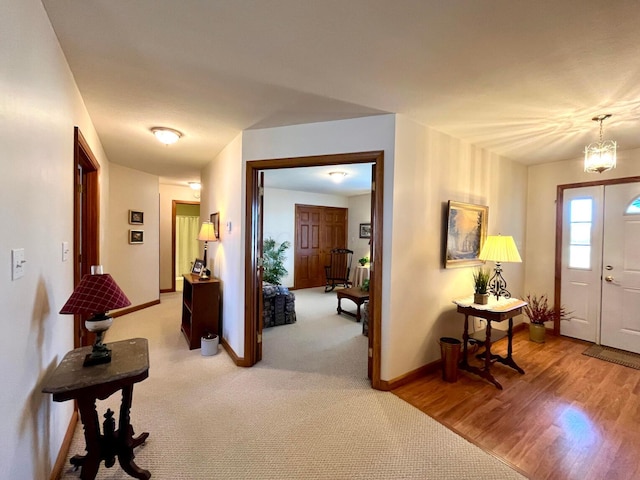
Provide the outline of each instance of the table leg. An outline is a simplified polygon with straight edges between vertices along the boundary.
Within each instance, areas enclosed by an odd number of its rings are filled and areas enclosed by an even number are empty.
[[[499,382],[495,378],[491,373],[490,370],[492,358],[491,351],[491,320],[487,319],[486,335],[485,346],[485,364],[484,368],[481,372],[480,376],[484,378],[495,385],[498,389],[502,390],[503,388]]]
[[[341,305],[341,301],[342,297],[338,296],[338,302],[337,313],[340,314],[342,313]]]
[[[81,421],[83,425],[87,454],[83,456],[77,454],[71,459],[70,463],[77,467],[81,467],[80,479],[84,480],[92,480],[96,477],[101,459],[100,430],[98,416],[96,410],[95,399],[84,398],[80,397],[78,401]]]
[[[130,411],[132,400],[132,396],[133,386],[131,385],[122,388],[122,401],[120,409],[119,425],[119,429],[117,433],[118,439],[118,460],[123,470],[131,476],[143,480],[147,480],[151,477],[151,473],[147,470],[142,469],[135,464],[133,449],[138,446],[146,440],[149,434],[146,432],[142,433],[138,438],[133,438],[134,433],[133,428],[130,423]]]
[[[518,371],[519,373],[524,374],[524,370],[520,368],[512,358],[512,345],[513,331],[512,333],[513,325],[513,318],[509,318],[508,335],[508,342],[507,357],[505,358],[499,356],[495,356],[497,361],[503,364],[511,367]]]
[[[464,326],[463,339],[463,353],[461,362],[459,364],[459,368],[464,370],[468,370],[469,368],[467,357],[468,350],[467,349],[468,341],[469,337],[468,332],[468,314],[465,314]]]
[[[361,318],[361,303],[357,302],[356,303],[357,307],[356,316],[356,322],[359,323]]]

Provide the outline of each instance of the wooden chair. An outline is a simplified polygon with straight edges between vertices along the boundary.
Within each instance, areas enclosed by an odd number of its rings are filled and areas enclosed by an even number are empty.
[[[338,248],[340,249],[332,249],[330,253],[330,264],[325,266],[326,283],[325,292],[331,291],[338,285],[343,285],[348,288],[350,284],[349,278],[353,253],[354,252],[348,249]]]

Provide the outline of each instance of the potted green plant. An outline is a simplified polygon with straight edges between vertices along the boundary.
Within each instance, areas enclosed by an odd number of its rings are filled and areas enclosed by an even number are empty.
[[[546,331],[545,323],[554,321],[557,319],[563,320],[569,314],[562,305],[558,312],[548,301],[548,297],[544,294],[540,296],[528,294],[525,299],[528,304],[523,309],[523,311],[530,321],[529,328],[529,336],[530,340],[539,343],[544,343]]]
[[[361,266],[365,266],[369,261],[368,255],[364,257],[360,258],[358,261]]]
[[[288,274],[288,272],[284,266],[285,252],[290,246],[290,242],[286,241],[278,245],[274,239],[270,238],[266,238],[263,243],[263,281],[275,285],[280,285],[282,278]]]
[[[473,274],[474,284],[474,303],[484,305],[488,303],[489,294],[488,293],[488,287],[490,275],[490,271],[482,268],[478,268]]]

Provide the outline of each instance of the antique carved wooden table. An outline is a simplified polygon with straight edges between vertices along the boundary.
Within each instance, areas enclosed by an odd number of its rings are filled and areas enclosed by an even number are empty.
[[[465,315],[463,338],[463,353],[459,368],[478,375],[492,383],[500,390],[504,387],[497,381],[491,372],[491,364],[496,361],[511,367],[523,375],[525,373],[516,363],[512,357],[513,317],[522,313],[522,309],[528,303],[518,299],[503,299],[496,301],[492,297],[487,305],[480,305],[473,303],[473,297],[453,301],[457,306],[457,311]],[[482,355],[484,359],[484,368],[480,369],[467,363],[467,345],[470,339],[474,339],[485,346],[485,351]],[[468,319],[469,315],[487,320],[487,326],[485,330],[469,335],[468,330]],[[508,338],[507,356],[504,357],[491,353],[491,344],[500,338],[504,338],[505,334]],[[507,332],[499,330],[492,336],[492,322],[500,322],[508,320],[508,328]]]
[[[130,411],[132,400],[133,385],[147,378],[149,366],[148,343],[143,337],[110,343],[109,347],[112,351],[112,361],[105,364],[83,367],[84,356],[92,351],[92,347],[82,347],[68,352],[57,367],[46,380],[41,391],[53,394],[53,400],[59,402],[76,399],[84,429],[87,454],[74,456],[70,461],[74,466],[82,468],[80,478],[84,480],[91,480],[95,478],[102,460],[108,468],[114,465],[116,456],[123,470],[134,478],[148,480],[151,475],[149,471],[139,468],[135,463],[133,449],[144,442],[149,434],[145,432],[135,438],[133,428],[130,423]],[[104,415],[103,430],[101,435],[98,415],[96,411],[96,400],[103,400],[122,389],[122,397],[117,431],[115,427],[114,413],[109,408]]]

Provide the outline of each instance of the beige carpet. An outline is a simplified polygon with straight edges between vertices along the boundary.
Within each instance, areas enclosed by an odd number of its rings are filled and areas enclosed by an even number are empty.
[[[324,294],[321,288],[296,291],[298,320],[296,324],[274,327],[264,331],[263,362],[251,368],[241,368],[234,365],[224,350],[214,356],[202,356],[199,350],[189,351],[180,331],[180,294],[162,294],[160,305],[117,318],[108,333],[107,342],[136,337],[148,338],[150,347],[150,377],[135,386],[131,419],[137,434],[147,430],[150,434],[147,443],[136,450],[136,462],[142,468],[150,470],[154,479],[328,479],[519,479],[524,478],[496,458],[484,452],[392,394],[371,389],[366,376],[367,338],[361,335],[362,327],[353,318],[336,315],[336,292]],[[111,468],[100,467],[97,479],[129,479],[117,463]],[[108,406],[117,410],[121,396],[117,393],[97,406],[101,416]],[[84,453],[82,430],[78,426],[70,454]],[[79,478],[79,472],[69,468],[63,472],[63,479]]]
[[[609,347],[598,345],[590,345],[583,353],[583,355],[589,356],[609,362],[618,364],[639,370],[640,370],[640,355],[633,353]]]

